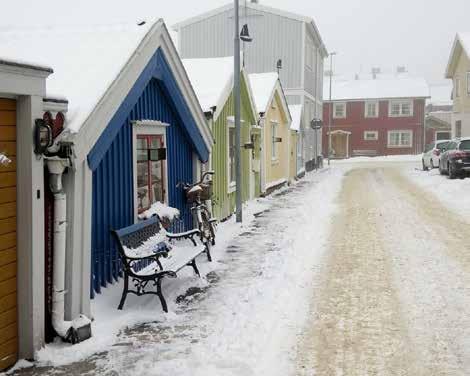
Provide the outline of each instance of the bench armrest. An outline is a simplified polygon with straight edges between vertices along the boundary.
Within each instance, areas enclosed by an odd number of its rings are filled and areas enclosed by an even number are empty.
[[[127,255],[124,251],[124,254],[126,259],[131,261],[135,261],[152,260],[152,259],[156,261],[159,258],[168,254],[168,250],[159,250],[161,251],[156,251],[156,252],[150,255],[145,256],[141,257],[135,257]]]
[[[196,246],[197,245],[194,239],[194,236],[199,235],[200,231],[198,229],[194,229],[181,233],[167,233],[166,235],[170,240],[189,239],[190,239],[192,243]]]

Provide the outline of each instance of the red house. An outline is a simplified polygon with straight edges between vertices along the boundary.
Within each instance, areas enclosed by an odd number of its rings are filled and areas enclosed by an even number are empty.
[[[329,137],[331,133],[331,158],[348,158],[352,156],[375,156],[382,155],[415,154],[421,153],[423,149],[425,122],[425,102],[429,95],[429,87],[424,79],[394,76],[384,78],[366,79],[360,79],[345,81],[334,80],[332,84],[332,98],[329,102],[329,80],[325,79],[323,114],[323,149],[327,155],[329,148]]]

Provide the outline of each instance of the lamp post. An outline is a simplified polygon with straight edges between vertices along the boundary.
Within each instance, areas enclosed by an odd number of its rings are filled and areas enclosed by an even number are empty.
[[[330,55],[330,69],[329,76],[330,74],[329,83],[329,108],[328,135],[328,165],[330,165],[331,153],[332,145],[331,132],[331,128],[333,112],[333,106],[331,101],[332,99],[332,87],[333,65],[333,56],[334,56],[338,53],[336,52],[331,52]]]
[[[240,104],[241,100],[240,95],[240,73],[241,69],[240,62],[240,39],[247,43],[253,41],[249,34],[248,25],[244,24],[240,34],[239,23],[239,0],[234,0],[234,79],[234,86],[233,90],[234,98],[234,109],[235,131],[235,158],[236,180],[236,222],[242,222],[242,192],[241,159],[241,132],[240,109]]]

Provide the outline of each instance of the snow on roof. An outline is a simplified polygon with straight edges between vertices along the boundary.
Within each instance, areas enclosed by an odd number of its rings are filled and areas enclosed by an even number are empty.
[[[457,35],[457,37],[466,53],[470,58],[470,32],[459,32]]]
[[[427,104],[431,104],[435,106],[450,106],[453,104],[452,95],[453,86],[451,81],[445,82],[447,83],[431,84],[429,85],[430,93],[430,99],[428,99]]]
[[[291,130],[299,131],[300,129],[301,121],[302,105],[288,105],[292,120],[291,126]]]
[[[32,61],[39,65],[52,66],[54,73],[47,79],[47,97],[67,98],[69,102],[67,117],[67,127],[73,132],[77,132],[110,86],[131,57],[145,36],[156,22],[148,22],[141,26],[134,24],[118,24],[106,25],[72,26],[33,28],[25,30],[17,29],[1,29],[0,34],[1,56],[7,59],[26,61]]]
[[[268,103],[271,97],[276,84],[279,78],[278,74],[275,72],[269,72],[267,73],[262,73],[250,74],[249,77],[250,82],[254,99],[258,113],[265,112],[268,106]]]
[[[395,98],[425,98],[429,97],[429,88],[424,78],[394,77],[388,77],[373,79],[340,81],[333,78],[332,87],[332,100],[336,101],[339,100],[379,99],[384,98],[390,99]],[[324,79],[324,92],[323,97],[326,102],[329,98],[329,79]]]
[[[210,111],[212,107],[222,105],[219,102],[222,98],[226,86],[231,83],[233,72],[233,57],[221,57],[219,58],[182,59],[182,61],[194,90],[198,98],[203,111]]]

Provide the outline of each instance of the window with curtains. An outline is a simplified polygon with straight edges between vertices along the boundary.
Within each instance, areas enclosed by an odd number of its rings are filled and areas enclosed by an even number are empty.
[[[165,197],[164,162],[159,154],[159,149],[164,148],[163,135],[137,135],[136,145],[137,163],[137,204],[139,213],[148,209],[154,203],[158,201],[163,202]]]
[[[228,161],[229,167],[228,165],[229,173],[229,183],[233,185],[236,181],[235,170],[235,127],[229,127],[228,130]]]
[[[278,158],[277,145],[278,142],[277,137],[277,130],[278,124],[275,122],[271,122],[271,133],[272,139],[271,154],[271,158],[272,160],[276,160]]]

